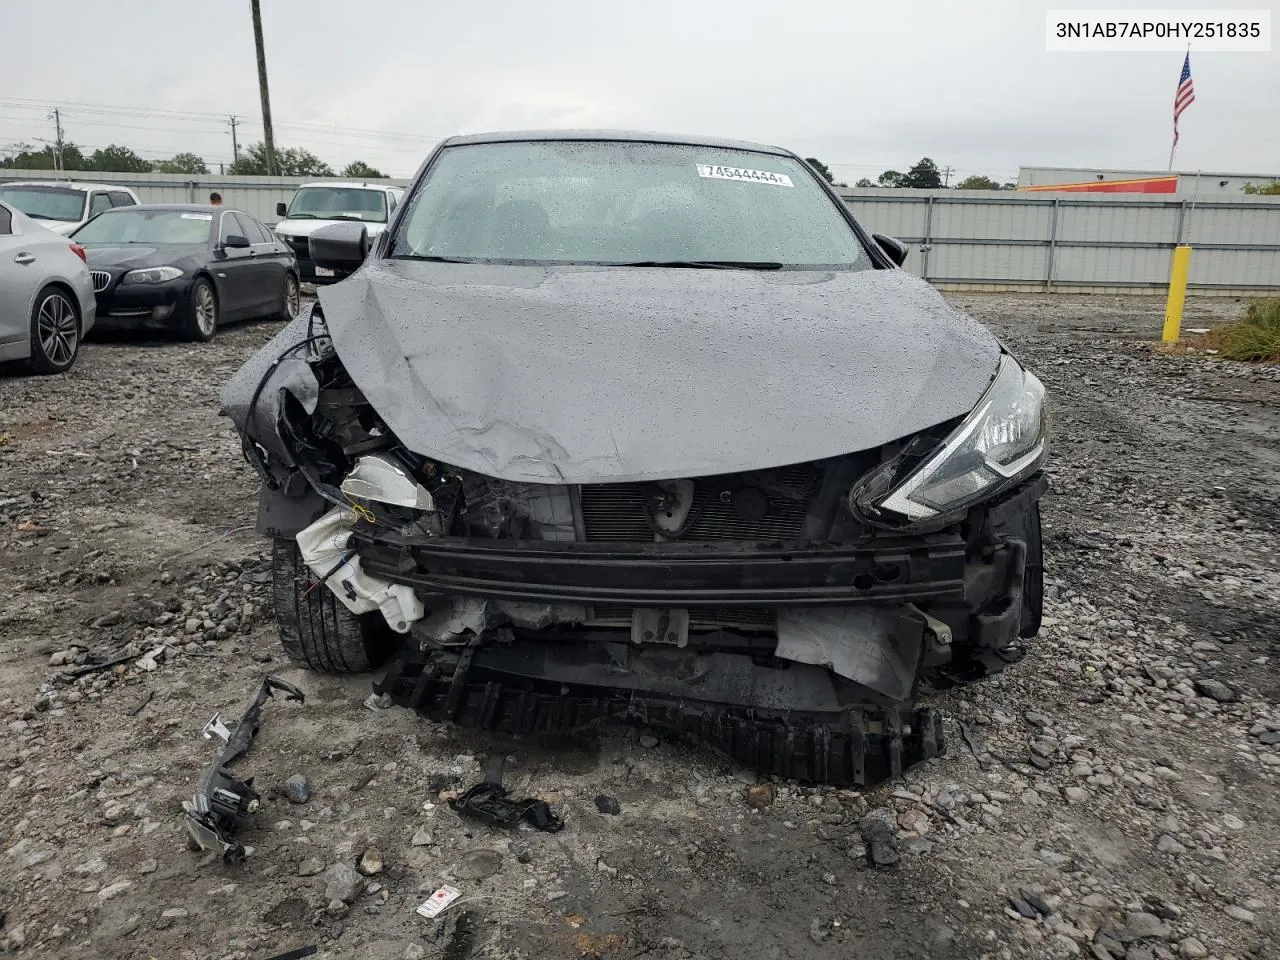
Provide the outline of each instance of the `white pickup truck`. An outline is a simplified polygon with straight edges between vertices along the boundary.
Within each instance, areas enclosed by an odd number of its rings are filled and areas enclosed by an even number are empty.
[[[354,221],[366,224],[369,238],[373,240],[385,229],[392,213],[403,197],[404,189],[384,184],[342,181],[308,183],[300,186],[288,204],[278,203],[276,213],[282,218],[274,227],[277,237],[293,249],[297,259],[301,281],[316,284],[331,283],[343,279],[333,271],[315,267],[310,256],[308,238],[317,228],[340,221]]]

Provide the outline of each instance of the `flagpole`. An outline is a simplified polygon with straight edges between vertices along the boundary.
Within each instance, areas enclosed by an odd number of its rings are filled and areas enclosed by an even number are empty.
[[[1175,128],[1173,140],[1171,146],[1167,171],[1172,173],[1172,167],[1178,139],[1177,134],[1177,117],[1175,112],[1174,125]],[[1189,59],[1190,44],[1188,42],[1186,53],[1186,57]]]

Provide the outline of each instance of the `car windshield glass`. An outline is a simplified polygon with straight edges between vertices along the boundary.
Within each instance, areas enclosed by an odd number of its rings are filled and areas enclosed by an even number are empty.
[[[213,220],[212,214],[207,213],[171,210],[152,210],[121,208],[103,213],[75,232],[74,239],[82,245],[105,244],[139,244],[166,245],[203,243],[208,240]]]
[[[29,216],[40,219],[75,222],[82,218],[86,195],[83,191],[57,187],[31,186],[0,186],[0,198]]]
[[[369,222],[387,222],[385,195],[382,191],[338,186],[318,186],[299,189],[290,204],[287,214],[288,218],[351,219]]]
[[[871,265],[853,229],[807,168],[792,158],[773,154],[690,145],[613,141],[537,141],[461,145],[445,148],[411,198],[388,255],[470,261],[766,268],[865,268]]]

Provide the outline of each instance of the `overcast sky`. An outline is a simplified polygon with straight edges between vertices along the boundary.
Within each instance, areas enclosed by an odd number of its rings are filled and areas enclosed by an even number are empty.
[[[1178,53],[1046,53],[1043,5],[1017,0],[883,2],[818,0],[796,5],[756,0],[609,2],[605,0],[426,2],[419,0],[261,0],[277,144],[306,147],[336,167],[360,158],[396,176],[409,176],[435,140],[454,133],[533,127],[597,126],[713,134],[775,143],[824,160],[848,183],[890,168],[905,169],[924,154],[959,171],[1013,179],[1020,164],[1164,169],[1169,155],[1172,103],[1183,56]],[[39,0],[5,0],[0,16],[6,48],[0,59],[0,148],[54,135],[49,109],[62,107],[66,138],[90,147],[120,142],[153,159],[184,151],[200,153],[216,168],[233,154],[225,115],[241,115],[240,144],[262,137],[249,0]],[[1177,168],[1280,173],[1280,53],[1198,53],[1192,48],[1196,101],[1183,116]],[[1267,8],[1255,0],[1199,1],[1199,8]],[[1093,0],[1080,8],[1119,7]],[[1155,6],[1129,0],[1127,8]]]

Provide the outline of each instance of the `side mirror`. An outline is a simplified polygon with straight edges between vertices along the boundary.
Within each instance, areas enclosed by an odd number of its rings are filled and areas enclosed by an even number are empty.
[[[369,249],[367,226],[362,223],[347,221],[327,225],[316,230],[309,236],[308,243],[310,256],[315,266],[333,270],[337,273],[346,274],[354,272],[364,261]]]
[[[233,234],[229,234],[224,237],[222,244],[224,249],[244,249],[250,247],[250,243],[248,239],[241,235]]]
[[[900,266],[905,262],[909,252],[909,247],[895,238],[879,234],[872,234],[873,238],[879,246],[895,265]]]
[[[287,204],[283,202],[277,202],[275,210],[278,217],[285,218],[287,215]]]

